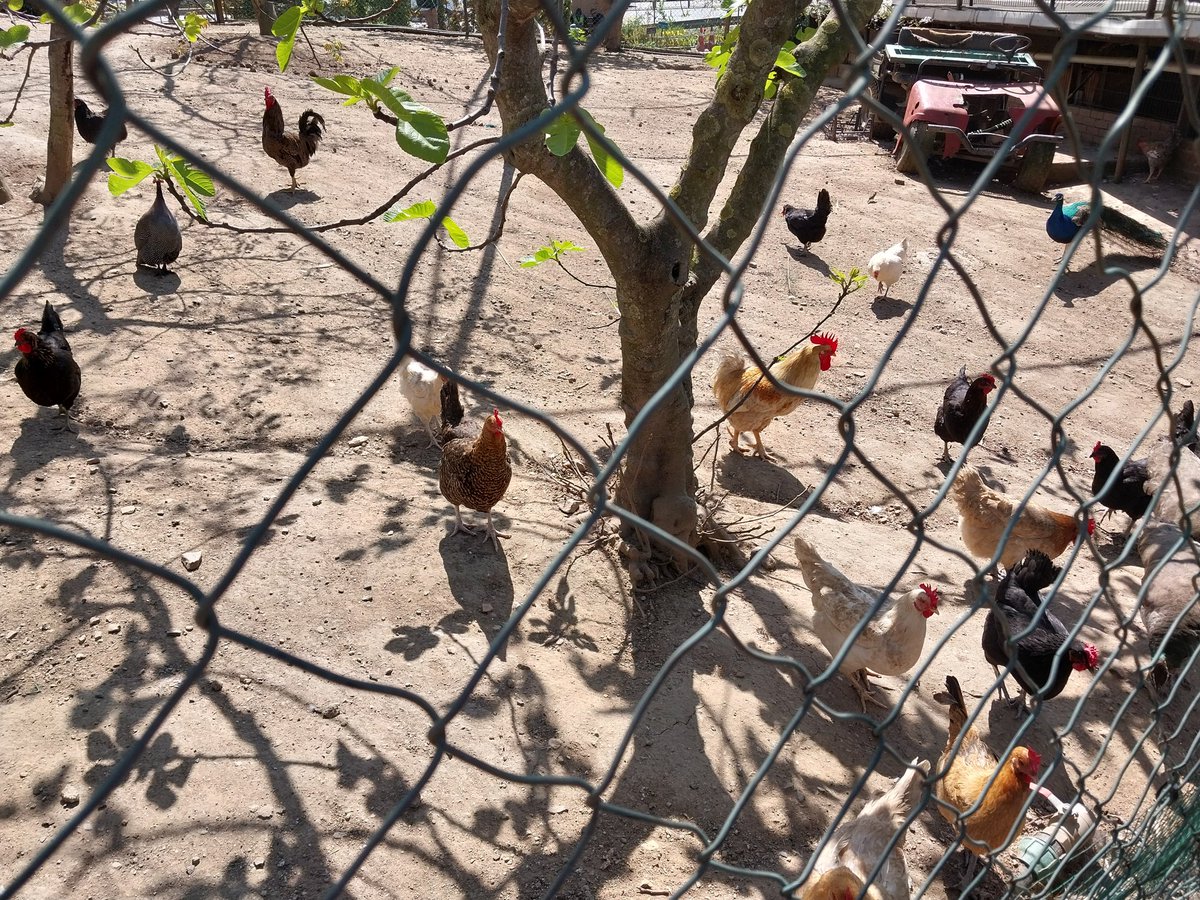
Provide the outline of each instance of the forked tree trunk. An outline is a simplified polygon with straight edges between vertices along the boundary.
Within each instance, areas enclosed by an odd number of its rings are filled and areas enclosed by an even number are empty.
[[[575,214],[602,254],[615,280],[621,313],[622,407],[629,426],[695,346],[700,302],[721,275],[720,267],[701,257],[672,223],[661,217],[649,223],[637,221],[579,146],[560,158],[549,154],[539,133],[508,150],[508,162],[545,182]],[[708,108],[697,117],[690,154],[671,193],[685,215],[702,230],[709,225],[710,208],[736,144],[762,104],[763,87],[783,43],[795,32],[805,0],[752,0],[743,19],[740,38]],[[728,202],[704,236],[727,258],[732,258],[752,229],[787,148],[829,70],[846,58],[853,39],[832,12],[815,35],[795,52],[806,73],[804,78],[784,78],[778,96],[751,147]],[[686,380],[668,394],[633,434],[617,497],[618,503],[691,546],[698,542],[692,447],[691,386]],[[509,0],[505,68],[496,98],[506,135],[525,125],[548,106],[534,24],[538,0]],[[497,59],[500,0],[478,0],[478,23],[490,60]],[[625,528],[631,574],[636,581],[653,576],[646,536]],[[854,28],[861,30],[879,8],[880,0],[845,0]]]
[[[67,30],[56,22],[51,25],[50,36],[51,42],[48,48],[50,94],[49,98],[50,116],[47,144],[47,161],[43,186],[36,200],[46,206],[55,200],[71,179],[73,160],[73,80],[72,57],[74,45]]]

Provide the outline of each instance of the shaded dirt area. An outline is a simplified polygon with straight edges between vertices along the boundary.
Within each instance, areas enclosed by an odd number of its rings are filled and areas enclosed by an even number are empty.
[[[454,513],[437,492],[437,456],[392,379],[302,485],[216,607],[224,626],[353,679],[420,692],[439,712],[463,701],[447,733],[461,756],[447,758],[351,883],[358,898],[541,897],[568,859],[591,815],[583,788],[507,782],[465,762],[466,754],[510,772],[601,780],[617,755],[633,708],[675,648],[709,619],[714,587],[685,577],[654,596],[633,597],[608,554],[579,552],[556,574],[468,697],[459,696],[501,625],[534,588],[578,521],[557,479],[561,445],[552,431],[503,407],[515,473],[496,520],[512,536],[499,554],[475,538],[446,535]],[[214,588],[303,457],[393,353],[389,302],[294,235],[235,234],[189,222],[173,277],[135,272],[131,231],[153,192],[149,182],[115,200],[98,178],[3,307],[9,329],[34,323],[46,298],[61,311],[84,374],[76,435],[26,401],[11,375],[16,350],[3,351],[0,505],[19,515],[43,517],[182,573],[181,552],[203,549],[197,585]],[[24,897],[314,897],[339,876],[431,760],[428,717],[411,703],[338,685],[226,640],[125,781],[31,883]],[[818,388],[840,402],[856,399],[853,440],[891,485],[851,458],[799,529],[858,582],[885,585],[914,544],[905,503],[927,506],[944,480],[931,423],[945,385],[961,366],[982,371],[1001,351],[967,285],[945,265],[933,272],[944,215],[921,184],[895,177],[888,155],[872,144],[831,143],[818,134],[798,155],[784,197],[802,207],[824,186],[836,202],[826,239],[801,258],[776,214],[747,274],[741,325],[766,357],[788,348],[829,310],[837,294],[826,277],[907,236],[909,265],[886,301],[853,293],[827,323],[841,344]],[[0,882],[9,880],[71,815],[70,797],[99,785],[205,649],[189,600],[177,587],[54,538],[3,529],[0,656]],[[150,33],[115,41],[110,58],[133,109],[308,225],[337,221],[376,207],[422,169],[362,107],[344,107],[306,75],[402,68],[395,83],[450,120],[484,97],[487,65],[478,42],[322,29],[280,77],[271,43],[227,27],[173,78],[146,69],[168,63],[175,42]],[[1130,284],[1080,260],[1051,288],[1060,249],[1043,232],[1050,201],[991,184],[963,218],[953,246],[1003,343],[1021,338],[1015,380],[972,458],[992,482],[1020,496],[1048,463],[1052,415],[1061,415],[1071,448],[1037,499],[1067,512],[1089,494],[1091,445],[1099,439],[1123,452],[1156,411],[1154,351],[1142,333],[1084,401],[1074,402],[1131,334]],[[587,237],[549,190],[527,178],[516,189],[501,240],[480,253],[425,252],[407,300],[417,346],[466,375],[543,411],[595,450],[622,430],[614,292],[582,286],[554,267],[519,268],[518,260],[553,238],[578,242],[568,268],[593,285],[609,280]],[[991,686],[955,513],[943,505],[929,516],[925,541],[900,586],[931,580],[944,591],[924,678],[892,721],[872,727],[844,678],[829,678],[725,841],[720,861],[796,877],[868,765],[867,793],[882,789],[912,757],[935,758],[944,744],[945,712],[930,696],[952,672],[975,699]],[[800,672],[757,662],[719,631],[686,655],[658,689],[604,796],[620,806],[698,825],[710,839],[808,696]],[[1081,633],[1113,662],[1093,683],[1078,674],[1025,733],[1055,770],[1047,783],[1063,797],[1077,778],[1116,821],[1134,816],[1159,764],[1178,765],[1196,728],[1175,709],[1167,717],[1182,733],[1168,744],[1142,691],[1122,710],[1147,647],[1137,624],[1125,630],[1141,570],[1123,563]],[[713,75],[693,58],[625,54],[597,58],[587,107],[658,186],[673,183]],[[809,401],[763,434],[775,463],[732,456],[712,432],[697,444],[699,479],[725,496],[724,511],[778,530],[844,450],[835,408]],[[562,896],[618,898],[675,889],[695,870],[699,837],[605,812]],[[743,642],[792,656],[813,676],[828,668],[828,654],[810,631],[811,602],[788,546],[732,596],[726,621]],[[43,165],[47,112],[43,57],[11,127],[0,131],[0,167],[18,199],[0,209],[0,261],[7,270],[36,233],[43,213],[24,199]],[[329,132],[295,196],[259,144],[263,86],[270,85],[291,122],[309,105],[324,114]],[[377,222],[327,233],[330,246],[393,290],[421,224]],[[1193,324],[1195,247],[1146,295],[1145,318],[1169,358]],[[952,833],[934,810],[918,816],[908,839],[912,878],[935,899],[955,895],[958,861],[931,875]],[[1078,556],[1057,602],[1062,619],[1076,622],[1121,546],[1119,515]],[[475,242],[494,228],[498,192],[512,177],[495,161],[480,171],[452,212]],[[696,897],[774,896],[774,883],[708,873]],[[1124,185],[1123,200],[1178,213],[1186,199],[1182,185]],[[212,220],[257,227],[266,218],[223,185],[209,207]],[[697,364],[698,428],[717,418],[708,385],[720,355]],[[466,157],[417,187],[406,202],[437,198],[470,164]],[[998,706],[978,721],[1000,749],[1018,724]],[[454,134],[455,147],[500,133],[495,113]],[[0,108],[10,106],[24,60],[0,63]],[[657,213],[653,197],[630,177],[621,192],[641,215]],[[1144,287],[1158,264],[1110,244]],[[134,128],[120,155],[151,160],[152,142]],[[970,180],[946,172],[941,199],[956,208]],[[1187,393],[1200,375],[1190,351],[1174,382]],[[478,422],[492,402],[466,396],[467,416]],[[719,289],[702,310],[702,328],[720,316]],[[979,897],[1002,892],[993,874]]]

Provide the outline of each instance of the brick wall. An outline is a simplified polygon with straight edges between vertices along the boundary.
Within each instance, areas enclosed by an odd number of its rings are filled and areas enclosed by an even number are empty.
[[[1071,111],[1084,144],[1095,146],[1099,145],[1117,117],[1118,113],[1081,107],[1072,107]],[[1174,129],[1171,123],[1136,116],[1131,123],[1133,141],[1141,139],[1151,141],[1166,140]]]

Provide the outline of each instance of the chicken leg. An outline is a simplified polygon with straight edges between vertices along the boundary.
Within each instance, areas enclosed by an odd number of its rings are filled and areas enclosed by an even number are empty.
[[[865,669],[860,669],[849,675],[849,680],[859,697],[864,715],[868,712],[868,702],[885,709],[891,709],[892,705],[879,699],[872,684],[869,680],[869,671]]]
[[[501,533],[496,530],[493,523],[490,509],[487,513],[487,519],[485,531],[485,541],[490,539],[498,551],[502,548],[498,539],[510,537],[510,534]]]
[[[455,525],[449,536],[453,536],[459,533],[473,534],[477,533],[476,529],[467,525],[462,521],[461,514],[461,510],[459,506],[455,504],[455,514],[456,516]]]

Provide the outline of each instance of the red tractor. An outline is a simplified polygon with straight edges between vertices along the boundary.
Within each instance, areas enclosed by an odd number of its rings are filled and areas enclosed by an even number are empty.
[[[1041,83],[1041,70],[1026,51],[1030,39],[1019,35],[978,32],[957,32],[901,27],[896,44],[887,44],[875,74],[874,97],[899,114],[911,137],[899,134],[895,151],[897,171],[908,174],[917,172],[917,157],[963,157],[987,162],[1000,152],[1006,153],[1006,163],[1016,167],[1015,186],[1039,193],[1044,186],[1060,136],[1062,113]],[[877,115],[873,131],[876,137],[885,137],[890,127]],[[1021,121],[1030,109],[1029,121]]]

